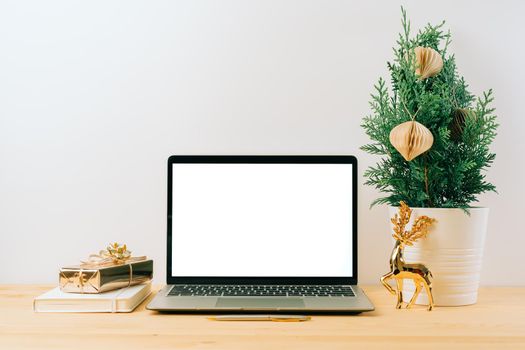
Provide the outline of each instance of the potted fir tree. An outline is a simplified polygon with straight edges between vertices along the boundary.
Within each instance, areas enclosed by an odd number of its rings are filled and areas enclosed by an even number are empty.
[[[381,156],[381,160],[365,172],[366,184],[373,186],[386,195],[375,200],[372,204],[389,204],[392,216],[402,200],[415,210],[413,217],[426,215],[437,220],[428,236],[405,250],[405,260],[425,263],[433,273],[433,292],[436,305],[468,305],[476,302],[481,262],[487,223],[488,209],[471,207],[479,194],[488,191],[495,191],[495,187],[486,181],[483,173],[491,164],[496,156],[488,149],[496,134],[496,118],[490,105],[493,100],[491,89],[478,98],[468,91],[466,81],[457,72],[454,56],[447,51],[450,43],[450,33],[443,31],[444,22],[435,26],[429,24],[414,36],[410,37],[410,24],[406,18],[406,13],[402,8],[402,20],[403,30],[394,49],[394,61],[387,64],[391,77],[391,89],[382,78],[375,87],[371,103],[372,114],[364,118],[362,126],[372,142],[361,148],[368,153]],[[405,282],[403,299],[408,300],[413,295],[414,286]],[[417,302],[427,303],[426,294],[422,293]]]

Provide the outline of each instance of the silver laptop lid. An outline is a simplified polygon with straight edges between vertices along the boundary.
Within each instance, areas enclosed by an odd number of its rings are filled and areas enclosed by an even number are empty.
[[[356,191],[357,162],[353,156],[171,156],[168,162],[168,256],[167,264],[168,283],[346,283],[357,284]]]

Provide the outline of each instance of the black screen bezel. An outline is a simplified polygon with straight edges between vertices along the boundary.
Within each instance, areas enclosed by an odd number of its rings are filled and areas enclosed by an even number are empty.
[[[357,238],[357,158],[350,155],[313,156],[295,155],[236,156],[200,155],[173,155],[168,158],[167,215],[167,284],[174,284],[357,284],[358,279]],[[352,214],[353,218],[352,237],[352,277],[249,277],[223,277],[211,276],[185,277],[172,276],[172,234],[171,230],[172,208],[172,165],[175,163],[228,163],[267,164],[287,163],[292,164],[352,164]]]

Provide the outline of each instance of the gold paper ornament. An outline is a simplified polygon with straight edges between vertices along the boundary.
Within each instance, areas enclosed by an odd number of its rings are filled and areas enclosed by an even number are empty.
[[[455,141],[460,141],[465,125],[467,119],[476,119],[476,115],[474,111],[467,109],[462,108],[460,109],[456,109],[453,113],[453,117],[449,128],[451,132],[451,139]]]
[[[410,231],[405,230],[406,225],[409,223],[412,211],[403,201],[400,201],[399,216],[397,212],[391,221],[394,226],[394,231],[393,236],[396,241],[390,260],[390,265],[391,271],[381,277],[380,281],[387,289],[392,294],[397,294],[397,300],[396,308],[401,308],[403,301],[403,297],[402,292],[404,279],[412,279],[415,286],[415,292],[406,307],[409,308],[414,304],[422,288],[425,288],[429,301],[428,310],[431,311],[434,305],[431,280],[432,276],[431,272],[424,264],[416,263],[405,263],[403,256],[405,246],[410,246],[419,239],[424,237],[428,234],[430,226],[437,220],[424,216],[418,217],[414,222]],[[395,279],[397,290],[396,290],[386,282],[391,278]]]
[[[433,143],[433,136],[430,130],[420,123],[414,120],[412,120],[398,125],[391,130],[389,137],[391,143],[408,162],[430,149]]]
[[[443,66],[443,61],[441,56],[438,52],[431,48],[427,47],[417,47],[414,49],[417,67],[416,68],[416,74],[419,75],[421,80],[437,75],[441,70]]]

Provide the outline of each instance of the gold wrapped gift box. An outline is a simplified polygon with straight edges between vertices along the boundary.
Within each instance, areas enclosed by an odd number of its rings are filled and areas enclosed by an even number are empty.
[[[59,276],[59,284],[60,288],[63,292],[96,294],[133,285],[135,285],[151,281],[153,274],[153,260],[143,260],[136,261],[132,258],[124,263],[116,264],[105,264],[101,265],[93,264],[85,264],[74,266],[61,268]]]

